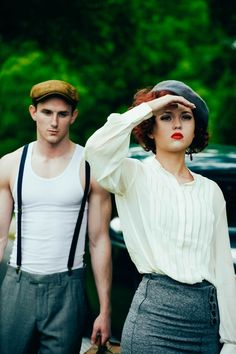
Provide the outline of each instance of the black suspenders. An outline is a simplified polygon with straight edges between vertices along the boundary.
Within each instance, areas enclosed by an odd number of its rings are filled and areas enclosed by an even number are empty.
[[[17,265],[16,272],[18,273],[21,267],[22,260],[21,245],[21,228],[22,206],[22,185],[24,168],[28,147],[27,143],[23,148],[19,169],[17,184],[17,206],[18,204],[17,213],[17,259],[16,263]],[[70,250],[67,266],[70,275],[71,273],[74,261],[75,253],[78,239],[83,217],[84,212],[90,184],[90,168],[89,163],[85,160],[85,186],[84,193],[75,227],[71,245]]]
[[[83,198],[82,200],[80,209],[75,227],[71,245],[68,261],[67,266],[69,273],[71,273],[74,261],[75,253],[78,239],[81,226],[85,207],[88,194],[89,190],[90,180],[90,167],[89,163],[85,160],[85,186]]]
[[[19,272],[21,265],[22,258],[21,255],[21,227],[22,207],[22,183],[24,167],[28,148],[28,144],[26,144],[23,148],[19,169],[17,184],[17,234],[17,263],[16,261],[17,266],[16,271]]]

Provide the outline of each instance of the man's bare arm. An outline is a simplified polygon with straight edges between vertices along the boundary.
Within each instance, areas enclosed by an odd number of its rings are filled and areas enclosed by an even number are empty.
[[[12,218],[13,204],[13,200],[11,190],[11,176],[15,169],[16,164],[16,158],[14,154],[10,154],[3,157],[0,161],[0,263],[2,260],[3,256],[6,245],[7,245],[9,229]]]
[[[97,290],[100,304],[100,313],[94,322],[93,331],[91,338],[92,343],[96,342],[97,336],[100,333],[102,345],[110,337],[110,297],[112,277],[111,242],[110,244],[109,229],[109,224],[111,212],[111,198],[109,193],[99,186],[97,182],[92,179],[89,201],[88,227],[89,239],[89,246],[91,257],[91,261]]]

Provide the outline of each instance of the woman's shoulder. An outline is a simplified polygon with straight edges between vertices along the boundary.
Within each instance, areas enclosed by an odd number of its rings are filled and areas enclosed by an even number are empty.
[[[222,198],[224,199],[222,190],[221,189],[219,185],[213,180],[199,173],[193,172],[191,171],[195,179],[196,180],[197,180],[200,186],[204,186],[212,191],[214,195],[217,195],[221,200]]]

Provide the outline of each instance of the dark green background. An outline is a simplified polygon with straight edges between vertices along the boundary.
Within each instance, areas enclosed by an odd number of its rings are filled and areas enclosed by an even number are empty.
[[[110,112],[122,112],[128,108],[137,89],[155,84],[161,79],[176,79],[184,81],[198,91],[207,102],[210,109],[210,130],[212,141],[235,145],[236,107],[235,55],[236,51],[236,2],[215,0],[174,1],[162,0],[73,0],[34,0],[10,1],[3,0],[1,4],[0,33],[0,156],[35,138],[34,122],[29,118],[28,107],[30,103],[29,92],[32,85],[40,81],[51,79],[67,80],[77,87],[80,93],[79,117],[72,129],[72,139],[84,145],[87,138],[105,121]]]

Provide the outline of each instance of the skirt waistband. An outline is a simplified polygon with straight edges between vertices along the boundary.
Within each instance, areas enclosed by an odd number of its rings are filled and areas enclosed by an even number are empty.
[[[184,283],[176,280],[164,274],[152,273],[146,273],[142,275],[144,276],[142,277],[153,280],[157,280],[161,282],[162,283],[171,283],[173,284],[186,286],[195,287],[199,288],[209,286],[215,286],[206,280],[202,280],[201,282],[191,284],[189,283]]]

